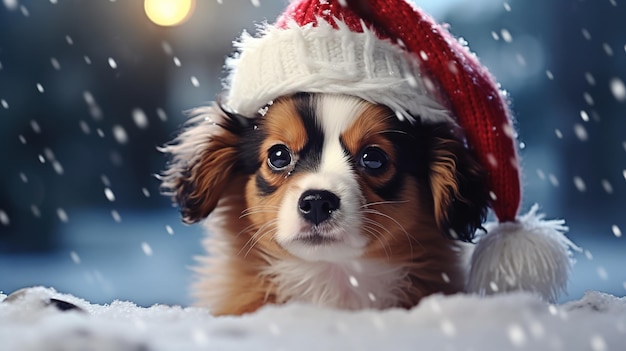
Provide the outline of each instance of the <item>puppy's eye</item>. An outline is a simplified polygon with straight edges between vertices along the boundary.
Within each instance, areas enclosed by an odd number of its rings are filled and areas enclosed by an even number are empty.
[[[268,164],[272,170],[280,171],[284,169],[291,164],[292,159],[290,150],[285,145],[279,144],[280,145],[275,145],[270,148],[268,154]]]
[[[367,170],[376,172],[377,171],[382,171],[387,164],[388,160],[387,154],[381,149],[377,147],[373,146],[368,146],[361,151],[360,156],[358,161],[360,166],[363,167]]]

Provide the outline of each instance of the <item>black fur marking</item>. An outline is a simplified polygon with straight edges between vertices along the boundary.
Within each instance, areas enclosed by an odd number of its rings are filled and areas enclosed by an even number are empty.
[[[85,311],[76,305],[65,301],[53,298],[49,299],[49,304],[53,306],[62,311],[66,311],[73,310],[81,312],[85,312]]]
[[[238,158],[235,172],[243,174],[254,174],[260,166],[259,158],[260,146],[267,134],[259,126],[259,122],[260,116],[248,117],[231,112],[220,104],[220,108],[227,117],[226,124],[219,124],[223,128],[238,136],[240,141],[237,146],[238,154]]]
[[[260,173],[257,173],[255,178],[256,184],[260,196],[265,196],[269,195],[273,193],[277,190],[277,187],[271,185],[264,179]]]
[[[317,171],[320,166],[324,140],[324,134],[317,120],[316,116],[317,100],[314,94],[304,93],[296,93],[293,97],[295,104],[296,110],[303,123],[308,136],[308,141],[304,147],[299,153],[299,159],[293,171],[296,172],[301,170],[312,171]]]
[[[259,158],[261,145],[266,136],[264,130],[256,125],[252,125],[242,132],[238,146],[238,159],[235,171],[244,174],[253,174],[258,171],[261,165]]]
[[[403,188],[404,184],[404,175],[400,172],[396,172],[390,180],[385,183],[382,187],[374,188],[374,192],[382,198],[387,201],[394,201],[400,199],[400,194]]]
[[[455,175],[458,186],[459,195],[453,198],[447,210],[447,219],[444,228],[440,228],[446,236],[468,242],[473,240],[476,230],[481,229],[486,218],[489,200],[485,169],[480,165],[472,153],[465,145],[462,139],[457,135],[449,124],[442,123],[428,127],[431,143],[429,150],[439,147],[436,140],[447,140],[445,148],[453,152],[455,156],[456,171]]]

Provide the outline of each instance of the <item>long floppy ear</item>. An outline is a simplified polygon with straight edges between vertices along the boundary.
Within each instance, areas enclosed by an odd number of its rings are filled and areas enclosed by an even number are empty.
[[[434,211],[437,224],[442,231],[453,238],[468,242],[473,239],[476,230],[480,228],[486,217],[488,206],[488,190],[485,170],[476,160],[460,138],[455,134],[453,126],[444,123],[433,127],[430,151],[430,169],[429,179],[434,202]]]
[[[166,169],[161,176],[161,190],[164,195],[171,196],[173,201],[179,205],[184,223],[194,223],[208,216],[215,208],[224,190],[238,168],[238,147],[242,135],[250,123],[249,119],[226,111],[214,102],[212,105],[194,109],[190,113],[191,117],[182,133],[170,143],[159,149],[171,157]]]

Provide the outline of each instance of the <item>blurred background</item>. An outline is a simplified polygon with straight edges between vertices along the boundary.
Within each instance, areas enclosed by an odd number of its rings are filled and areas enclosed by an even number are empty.
[[[201,254],[201,226],[184,226],[168,199],[160,195],[155,175],[164,169],[166,159],[156,149],[174,137],[185,120],[184,110],[212,101],[220,91],[224,58],[232,51],[231,42],[245,29],[254,32],[255,23],[272,22],[285,6],[287,0],[198,0],[180,25],[163,26],[148,17],[142,0],[0,0],[0,228],[0,291],[8,293],[25,286],[46,285],[100,304],[123,298],[144,306],[156,303],[189,305],[188,286],[192,278],[193,255]],[[580,246],[568,294],[561,301],[580,298],[585,290],[599,290],[623,297],[626,289],[626,169],[626,0],[553,0],[549,1],[499,0],[415,0],[417,4],[441,22],[449,23],[451,32],[465,40],[511,96],[517,122],[524,173],[524,212],[536,201],[550,217],[567,218],[570,238]],[[176,1],[183,18],[186,1]]]

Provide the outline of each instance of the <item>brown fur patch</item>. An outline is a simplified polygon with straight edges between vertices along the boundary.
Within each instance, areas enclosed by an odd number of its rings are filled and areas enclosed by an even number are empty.
[[[390,110],[383,106],[379,105],[368,104],[361,114],[347,130],[342,135],[342,141],[350,153],[356,157],[362,148],[366,146],[375,146],[381,148],[389,157],[390,165],[384,173],[376,175],[375,177],[364,174],[368,184],[371,187],[380,187],[390,180],[396,171],[395,167],[396,157],[394,147],[392,143],[386,135],[393,127],[391,121],[397,117]]]
[[[308,141],[308,137],[307,132],[302,121],[298,116],[297,112],[292,100],[283,98],[275,101],[268,111],[265,117],[260,121],[259,126],[267,136],[261,145],[259,159],[261,163],[261,167],[259,171],[262,177],[267,181],[269,185],[277,188],[287,181],[289,169],[283,172],[276,172],[271,170],[267,162],[267,152],[273,145],[282,144],[288,147],[292,151],[294,158],[301,151]],[[297,162],[297,158],[293,162]]]

